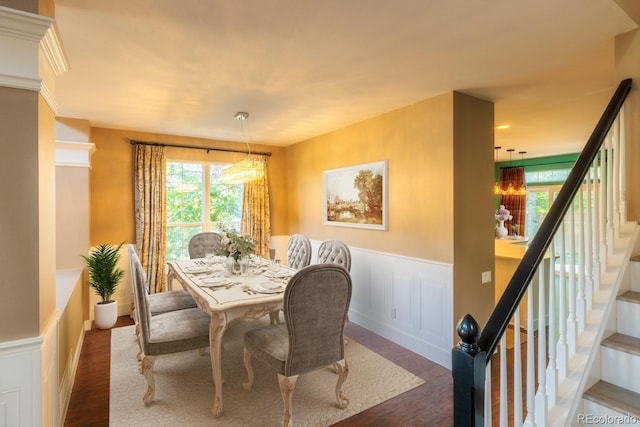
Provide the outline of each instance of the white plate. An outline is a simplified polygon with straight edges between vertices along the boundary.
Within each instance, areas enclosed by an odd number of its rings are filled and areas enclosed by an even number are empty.
[[[270,271],[266,271],[263,273],[266,277],[275,278],[287,278],[291,276],[292,275],[290,272],[286,271],[280,271],[276,272]]]
[[[284,292],[285,288],[284,286],[271,283],[262,283],[262,284],[251,289],[255,291],[255,292],[267,294],[280,293]]]
[[[212,277],[208,278],[203,278],[199,280],[202,284],[201,286],[211,287],[215,287],[228,285],[231,281],[227,278],[223,277]]]

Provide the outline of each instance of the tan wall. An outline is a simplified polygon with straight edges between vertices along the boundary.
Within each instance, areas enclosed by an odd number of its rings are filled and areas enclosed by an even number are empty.
[[[454,97],[454,206],[453,214],[454,220],[454,322],[459,321],[465,314],[470,313],[482,327],[492,311],[494,303],[494,280],[486,284],[481,284],[481,274],[485,271],[493,271],[495,263],[493,185],[494,108],[492,103],[455,92]],[[458,341],[458,335],[454,333],[454,342]]]
[[[294,145],[287,148],[288,191],[289,199],[289,234],[302,233],[315,240],[341,239],[351,246],[449,263],[453,263],[453,216],[451,210],[453,203],[452,183],[453,179],[453,122],[452,118],[453,96],[448,93]],[[383,160],[388,160],[388,230],[384,231],[339,227],[323,225],[322,175],[324,170],[338,168]]]
[[[38,93],[31,91],[0,87],[0,147],[3,153],[0,157],[0,199],[3,207],[0,211],[0,222],[4,224],[0,246],[0,326],[0,342],[35,336],[39,335],[39,238],[38,234],[39,222],[39,189],[37,156],[38,152],[38,120],[37,115]]]
[[[0,6],[6,7],[31,13],[35,14],[39,14],[39,0],[0,0]],[[48,16],[44,12],[43,15]]]
[[[134,243],[135,239],[133,186],[133,171],[134,149],[128,140],[133,140],[164,143],[238,149],[245,150],[247,144],[222,141],[101,128],[92,128],[91,140],[96,146],[96,150],[91,159],[92,167],[90,174],[90,245],[96,245],[102,243],[116,244],[123,241]],[[273,153],[268,160],[269,184],[271,199],[272,234],[286,234],[287,230],[285,152],[283,148],[251,144],[251,150]],[[244,158],[242,154],[198,150],[167,147],[167,159],[184,160],[204,160],[226,162],[233,162]]]

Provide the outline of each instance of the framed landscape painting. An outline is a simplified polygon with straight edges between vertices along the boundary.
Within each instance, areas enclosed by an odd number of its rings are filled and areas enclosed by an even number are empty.
[[[336,169],[327,170],[323,172],[323,197],[324,201],[323,212],[324,225],[363,228],[381,230],[387,230],[387,160]]]

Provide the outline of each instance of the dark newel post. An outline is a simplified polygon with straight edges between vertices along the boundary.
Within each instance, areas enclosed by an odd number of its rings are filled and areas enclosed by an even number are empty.
[[[452,369],[454,392],[454,427],[482,427],[484,423],[484,386],[486,367],[484,353],[480,351],[476,343],[480,335],[480,327],[471,315],[467,313],[457,326],[457,332],[461,340],[452,350]]]

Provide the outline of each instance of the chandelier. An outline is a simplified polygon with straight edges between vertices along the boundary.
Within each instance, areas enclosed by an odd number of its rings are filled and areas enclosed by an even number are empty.
[[[512,165],[512,154],[515,149],[506,149],[510,156],[509,167],[504,169],[513,169],[514,173],[507,173],[503,170],[501,173],[500,180],[494,184],[494,194],[499,195],[526,195],[526,185],[524,177],[524,170],[522,173],[522,177],[521,182],[516,182],[516,186],[514,186],[513,179],[515,174],[515,169]],[[497,154],[501,147],[499,146],[494,147],[495,151],[494,162],[497,162]],[[524,163],[524,157],[525,151],[520,151],[519,153],[522,157],[522,166]]]
[[[245,112],[239,112],[234,115],[234,118],[240,122],[242,136],[247,145],[247,158],[224,168],[221,173],[221,179],[224,184],[239,184],[248,182],[263,178],[265,174],[265,161],[261,158],[252,157],[249,145],[244,136],[244,129],[243,122],[248,118],[249,114]]]

